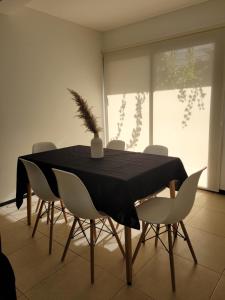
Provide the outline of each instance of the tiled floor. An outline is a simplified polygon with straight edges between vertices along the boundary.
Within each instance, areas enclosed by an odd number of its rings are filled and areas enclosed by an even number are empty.
[[[85,240],[80,238],[71,242],[70,248],[64,263],[59,262],[61,257],[72,219],[67,226],[62,218],[55,224],[53,250],[52,255],[48,255],[48,228],[45,217],[41,222],[35,238],[31,238],[32,228],[26,225],[26,209],[25,205],[18,211],[14,204],[0,208],[0,229],[2,240],[3,251],[8,257],[13,267],[15,273],[18,299],[64,300],[71,299],[116,299],[142,300],[163,299],[191,299],[202,300],[206,299],[219,300],[225,299],[225,196],[199,190],[197,195],[194,207],[185,222],[198,259],[198,266],[194,265],[186,243],[179,238],[174,247],[177,291],[172,294],[171,287],[168,255],[161,245],[155,248],[153,240],[147,242],[141,249],[134,265],[133,286],[127,287],[125,277],[125,264],[114,238],[104,235],[95,249],[95,283],[92,287],[90,283],[89,260],[89,248]],[[132,230],[133,246],[135,247],[140,231]],[[122,225],[119,229],[119,235],[124,243],[123,228]],[[36,201],[34,196],[33,201],[33,212],[35,208]],[[34,224],[35,213],[32,222]]]

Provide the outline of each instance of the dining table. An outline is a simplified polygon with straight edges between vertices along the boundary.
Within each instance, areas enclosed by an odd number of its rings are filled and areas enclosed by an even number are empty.
[[[100,158],[91,158],[90,147],[82,145],[78,145],[37,153],[20,156],[17,161],[16,206],[20,209],[25,197],[27,200],[27,221],[29,226],[31,223],[31,211],[32,191],[25,168],[20,158],[26,159],[38,165],[43,172],[54,194],[59,197],[56,178],[52,170],[54,168],[70,172],[76,174],[84,183],[90,195],[96,209],[104,213],[120,224],[124,225],[125,245],[126,273],[126,280],[128,285],[132,285],[132,255],[131,228],[140,229],[140,225],[135,206],[138,200],[145,198],[166,186],[170,187],[170,197],[175,197],[175,190],[178,190],[182,183],[187,178],[187,174],[180,158],[167,156],[156,155],[138,152],[108,149],[104,149],[104,157]],[[79,201],[75,195],[73,201]]]

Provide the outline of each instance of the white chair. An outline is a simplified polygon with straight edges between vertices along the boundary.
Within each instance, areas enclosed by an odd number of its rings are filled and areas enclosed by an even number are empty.
[[[61,260],[64,261],[70,242],[73,237],[75,225],[78,222],[84,235],[87,238],[85,233],[81,225],[79,218],[86,219],[90,219],[90,240],[88,241],[90,246],[91,273],[91,283],[94,283],[94,247],[97,241],[96,237],[96,233],[95,220],[97,219],[102,220],[102,218],[107,218],[111,227],[112,232],[116,239],[123,256],[125,256],[124,250],[122,246],[112,221],[109,217],[96,210],[94,206],[91,198],[89,193],[87,189],[79,177],[74,174],[57,169],[53,169],[54,173],[55,173],[58,185],[58,189],[61,197],[62,197],[67,208],[74,216],[74,221],[72,225],[71,229]],[[103,224],[103,226],[105,221],[104,219]]]
[[[52,150],[57,149],[56,145],[54,143],[50,142],[37,142],[39,143],[34,143],[32,146],[32,153],[36,153]]]
[[[168,156],[168,148],[166,146],[160,145],[150,145],[146,147],[143,152],[144,153],[156,155]],[[155,194],[154,192],[154,195],[150,195],[151,197],[155,195],[162,191],[165,188],[160,189],[162,190],[156,192]]]
[[[168,156],[168,148],[166,146],[160,145],[150,145],[146,147],[143,152],[144,153],[156,155]],[[156,192],[152,195],[149,196],[150,198],[154,197],[159,193],[163,191],[166,187],[163,187],[163,188]],[[158,225],[156,230],[157,230],[158,233],[160,229],[160,225]],[[155,246],[157,246],[158,240],[156,237],[155,242]],[[140,204],[141,203],[146,200],[148,200],[148,196],[147,198],[143,200],[140,200]],[[142,228],[144,228],[144,222],[142,222]],[[145,242],[145,240],[142,241]]]
[[[49,210],[51,211],[50,222],[50,227],[49,248],[49,254],[51,254],[52,250],[53,224],[54,226],[54,202],[60,200],[60,199],[53,194],[45,176],[39,167],[34,163],[24,159],[21,159],[26,169],[29,180],[31,187],[36,195],[41,199],[41,202],[34,228],[32,233],[32,237],[34,237],[38,224],[39,220],[42,216],[42,210],[45,203],[50,204],[51,205],[47,205],[47,209],[48,215],[49,217]]]
[[[179,236],[186,240],[195,263],[197,264],[197,260],[187,232],[183,222],[183,220],[189,213],[194,203],[198,182],[201,174],[205,168],[204,168],[188,177],[183,183],[178,192],[175,198],[171,198],[157,197],[151,199],[151,201],[146,201],[141,205],[136,208],[139,219],[145,222],[145,226],[143,230],[140,238],[135,250],[132,261],[134,262],[140,248],[143,239],[144,239],[149,225],[161,242],[162,242],[161,238],[159,237],[160,233],[156,233],[155,226],[156,225],[164,224],[168,233],[168,251],[170,260],[171,278],[173,291],[175,291],[175,274],[173,252],[173,245],[171,232],[173,231],[173,224],[180,224],[183,232],[183,235],[178,231],[179,227],[176,230]]]
[[[32,146],[32,153],[38,153],[46,151],[54,150],[57,149],[56,145],[53,143],[48,141],[46,142],[42,142],[34,143]],[[65,208],[63,203],[61,199],[60,200],[61,205],[65,220],[67,223],[67,217],[65,212]],[[38,202],[35,211],[37,213],[39,209],[41,201],[40,197],[38,200]],[[47,224],[49,220],[49,216],[47,216]]]
[[[117,150],[125,150],[125,142],[121,140],[113,140],[109,141],[106,147],[107,148]]]
[[[168,156],[168,148],[162,145],[150,145],[146,147],[143,152],[145,153],[159,155]]]
[[[57,149],[56,145],[54,143],[50,142],[37,142],[32,145],[32,153],[38,153],[46,151],[48,151],[52,150]],[[40,197],[38,200],[38,201],[35,211],[37,213],[39,209],[41,201]]]

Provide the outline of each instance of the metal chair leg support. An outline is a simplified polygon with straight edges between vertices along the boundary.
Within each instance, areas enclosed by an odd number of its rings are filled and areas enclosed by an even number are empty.
[[[175,283],[175,270],[174,265],[173,248],[172,236],[171,229],[171,225],[169,225],[171,224],[167,225],[168,233],[168,238],[169,252],[170,266],[171,274],[172,288],[174,292],[176,290]]]
[[[35,225],[32,233],[32,237],[34,237],[34,235],[35,235],[39,220],[41,216],[42,211],[44,203],[45,202],[41,200],[41,204],[39,209],[38,216],[37,214]]]
[[[35,211],[35,213],[37,213],[39,209],[41,203],[41,199],[39,197],[38,201]]]
[[[120,240],[117,233],[113,223],[111,219],[112,218],[108,218],[108,220],[114,235],[117,241],[119,247],[122,253],[122,254],[124,257],[125,259],[125,252]]]
[[[63,262],[67,253],[68,247],[69,249],[70,242],[73,236],[73,231],[74,233],[75,226],[77,222],[77,218],[74,218],[74,220],[69,234],[66,245],[64,249],[64,250],[61,260]]]
[[[118,222],[116,225],[116,231],[118,229],[120,224]]]
[[[186,240],[190,251],[192,255],[193,259],[196,264],[198,263],[194,250],[189,237],[187,231],[183,222],[184,221],[180,221],[180,224]]]
[[[60,202],[62,210],[66,224],[68,222],[67,217],[65,210],[65,206],[62,200],[60,198]]]

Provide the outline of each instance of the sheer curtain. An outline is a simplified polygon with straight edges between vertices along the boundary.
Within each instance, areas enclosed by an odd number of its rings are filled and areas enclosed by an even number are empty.
[[[207,170],[201,178],[200,186],[215,191],[219,191],[223,116],[223,101],[222,97],[224,60],[224,42],[225,30],[214,30],[214,31],[143,46],[105,54],[104,61],[105,105],[107,139],[125,139],[127,150],[142,151],[149,144],[161,144],[167,146],[169,150],[169,155],[180,157],[186,169],[189,174],[202,167],[207,166]]]

